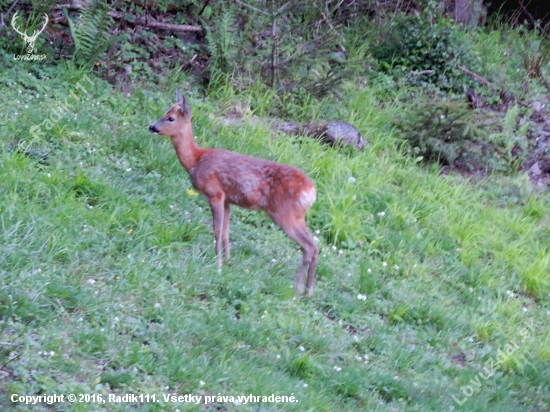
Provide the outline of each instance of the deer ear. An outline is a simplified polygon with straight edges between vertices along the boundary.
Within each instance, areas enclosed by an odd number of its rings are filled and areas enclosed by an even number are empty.
[[[187,100],[184,98],[182,98],[182,102],[180,102],[180,110],[182,114],[186,117],[191,117],[191,110]]]
[[[176,103],[178,104],[182,104],[184,100],[179,90],[176,90]]]

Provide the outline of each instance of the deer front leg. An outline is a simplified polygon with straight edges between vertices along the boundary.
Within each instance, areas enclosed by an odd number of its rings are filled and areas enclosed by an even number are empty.
[[[228,262],[230,258],[230,244],[229,235],[230,215],[230,211],[231,211],[229,203],[225,203],[224,206],[224,213],[223,230],[223,234],[222,234],[225,252],[225,257]]]
[[[213,218],[213,226],[215,237],[215,244],[216,254],[218,262],[218,267],[221,271],[222,263],[222,255],[221,251],[222,245],[222,233],[224,222],[224,205],[223,196],[208,198],[212,212]]]

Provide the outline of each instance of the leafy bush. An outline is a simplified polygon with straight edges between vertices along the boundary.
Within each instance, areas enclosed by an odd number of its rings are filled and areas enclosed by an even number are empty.
[[[442,17],[434,21],[431,15],[426,11],[420,18],[413,15],[398,15],[388,27],[382,29],[372,51],[373,56],[381,63],[382,68],[393,72],[397,77],[402,77],[404,72],[413,72],[408,74],[409,81],[415,85],[428,84],[433,84],[444,90],[452,90],[456,92],[461,92],[464,86],[472,86],[474,81],[455,67],[460,64],[471,70],[476,71],[478,65],[474,57],[473,46],[469,40],[466,32],[450,20]],[[422,74],[414,73],[428,71]]]
[[[505,114],[489,111],[481,112],[470,109],[464,101],[456,100],[441,100],[426,96],[417,99],[410,109],[402,112],[393,124],[407,144],[409,153],[419,160],[444,164],[458,167],[459,169],[509,173],[517,172],[523,163],[529,151],[529,142],[528,137],[532,124],[529,119],[533,111],[515,105],[509,108]]]
[[[476,117],[475,112],[469,109],[466,103],[461,101],[449,100],[440,101],[424,97],[417,101],[414,108],[402,113],[395,123],[397,130],[401,132],[403,137],[409,144],[413,154],[420,157],[426,161],[438,161],[445,164],[453,165],[460,155],[465,152],[472,140],[479,140],[483,137],[484,131]]]

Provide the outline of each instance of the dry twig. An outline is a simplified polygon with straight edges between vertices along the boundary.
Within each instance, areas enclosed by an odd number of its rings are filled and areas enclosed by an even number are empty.
[[[457,68],[487,86],[491,86],[491,83],[477,74],[459,65],[456,65]]]

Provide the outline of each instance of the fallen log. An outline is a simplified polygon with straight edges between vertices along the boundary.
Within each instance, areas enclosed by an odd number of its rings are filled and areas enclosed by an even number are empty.
[[[253,125],[264,125],[274,131],[278,131],[293,136],[305,136],[320,140],[323,143],[333,146],[354,146],[357,150],[361,150],[364,146],[365,142],[359,130],[347,122],[339,121],[330,121],[314,124],[310,123],[304,124],[300,124],[296,122],[290,122],[275,118],[261,118],[253,116],[249,119],[249,123]],[[228,117],[223,120],[223,125],[234,126],[241,126],[247,124],[242,118]]]
[[[204,30],[201,26],[173,24],[169,23],[159,22],[147,15],[142,17],[138,17],[127,13],[126,14],[113,10],[107,13],[116,20],[124,20],[136,26],[160,29],[175,32],[201,32]],[[85,6],[79,3],[75,3],[71,4],[65,4],[57,5],[53,8],[57,10],[65,8],[69,10],[83,10]]]
[[[152,28],[167,30],[174,32],[202,32],[203,30],[202,26],[187,25],[183,25],[159,22],[155,20],[150,16],[138,17],[132,15],[124,14],[114,11],[108,13],[109,15],[118,20],[125,20],[134,25],[145,27]]]

